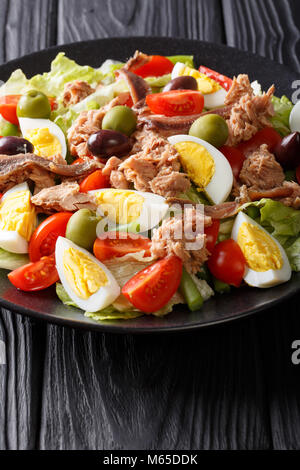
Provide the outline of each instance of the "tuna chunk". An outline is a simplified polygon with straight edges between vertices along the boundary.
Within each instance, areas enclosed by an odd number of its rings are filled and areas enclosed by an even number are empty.
[[[271,189],[278,186],[281,186],[285,178],[283,170],[280,164],[276,160],[273,154],[268,151],[268,147],[265,143],[257,150],[250,154],[248,158],[244,162],[242,169],[239,176],[240,181],[248,187],[252,187],[264,189]]]
[[[80,80],[75,80],[65,84],[63,98],[63,104],[65,107],[76,104],[84,99],[95,91],[89,84],[88,82]]]
[[[229,117],[227,121],[229,132],[228,145],[236,145],[240,142],[249,140],[259,129],[271,125],[269,118],[274,115],[274,110],[271,101],[274,91],[274,86],[272,85],[267,92],[258,97],[254,95],[249,79],[247,75],[240,75],[234,79],[232,86],[229,91],[225,100],[225,104],[232,106]]]
[[[290,195],[282,198],[279,198],[279,201],[283,203],[284,205],[292,207],[296,209],[300,209],[300,185],[295,182],[290,182],[286,181],[282,184],[284,188],[288,188],[293,191]]]
[[[125,188],[125,180],[128,184],[133,183],[135,189],[146,192],[152,192],[167,197],[176,196],[178,193],[186,191],[190,186],[190,182],[185,174],[179,172],[180,168],[179,156],[175,148],[170,145],[168,141],[157,134],[143,130],[135,133],[135,139],[134,150],[138,152],[123,160],[116,168],[116,164],[121,161],[113,157],[109,159],[104,169],[105,174],[110,175],[110,181],[113,187],[121,188]]]
[[[78,183],[74,182],[64,182],[62,184],[43,189],[37,194],[31,198],[32,203],[42,212],[49,213],[63,211],[68,211],[73,212],[81,208],[96,209],[96,206],[89,194],[80,192]]]
[[[203,231],[204,227],[211,225],[211,218],[203,215],[202,211],[198,211],[194,208],[186,208],[184,211],[184,216],[171,218],[164,221],[161,226],[153,231],[151,254],[157,258],[163,258],[169,255],[176,255],[182,260],[186,269],[191,273],[197,273],[208,258],[209,253],[206,247],[206,236]],[[199,226],[199,231],[196,230]]]
[[[98,132],[102,127],[102,121],[107,111],[113,107],[118,105],[122,105],[126,103],[129,97],[129,92],[123,92],[106,105],[97,110],[82,111],[78,117],[73,123],[68,132],[68,141],[71,154],[75,157],[80,157],[91,156],[91,155],[88,149],[87,142],[91,135]]]

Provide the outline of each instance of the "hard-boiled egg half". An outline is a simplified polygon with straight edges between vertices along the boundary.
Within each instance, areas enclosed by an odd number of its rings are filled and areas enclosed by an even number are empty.
[[[296,131],[300,132],[300,101],[298,101],[294,106],[290,114],[289,122],[290,128],[292,132],[296,132]]]
[[[181,163],[184,170],[195,184],[199,191],[203,191],[206,195],[214,204],[218,204],[224,202],[230,194],[233,183],[233,176],[231,167],[225,156],[216,148],[207,142],[196,137],[185,135],[176,135],[168,138],[169,142],[175,147],[179,154]]]
[[[108,268],[93,256],[89,252],[63,237],[58,237],[56,244],[55,253],[57,270],[62,284],[68,295],[78,307],[89,312],[96,312],[110,305],[120,294],[120,288],[116,280]]]
[[[285,251],[278,241],[261,226],[248,216],[241,211],[237,216],[234,223],[232,231],[232,237],[239,245],[245,257],[247,263],[247,267],[245,272],[244,279],[247,284],[254,287],[264,288],[271,287],[289,280],[291,276],[291,268]]]
[[[5,192],[1,199],[0,206],[0,247],[10,252],[17,253],[28,253],[28,243],[36,226],[36,215],[34,207],[31,202],[31,194],[27,183],[22,183]]]
[[[203,94],[204,98],[204,104],[205,108],[210,109],[222,106],[224,106],[225,98],[228,92],[219,85],[216,81],[195,69],[191,68],[180,62],[177,62],[174,67],[172,71],[171,78],[173,79],[180,76],[191,76],[195,78],[198,84],[198,90]]]
[[[119,230],[125,230],[135,232],[144,232],[150,230],[158,224],[166,214],[169,208],[164,197],[151,193],[132,190],[125,190],[119,189],[108,188],[90,191],[98,207],[97,213],[105,218],[99,222],[97,229],[98,234],[104,231],[107,224],[109,224],[109,230],[114,230],[114,227],[118,227]]]
[[[35,154],[42,157],[51,159],[53,157],[60,154],[64,158],[66,157],[67,149],[65,137],[63,132],[60,127],[49,119],[27,118],[19,118],[19,122],[22,135],[25,138],[33,144]]]

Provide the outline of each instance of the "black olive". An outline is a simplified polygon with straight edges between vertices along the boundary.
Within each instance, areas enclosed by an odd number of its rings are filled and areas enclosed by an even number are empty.
[[[294,132],[283,138],[281,142],[276,147],[274,152],[277,160],[281,165],[285,169],[293,169],[300,165],[300,132]]]
[[[6,136],[8,137],[4,137],[0,138],[0,154],[11,155],[15,155],[21,153],[33,153],[34,149],[32,143],[25,139],[21,137],[11,136]]]
[[[198,91],[198,86],[197,82],[195,78],[191,76],[179,76],[167,83],[163,89],[163,92],[174,90],[187,89],[194,90]]]
[[[108,158],[112,156],[124,156],[131,150],[132,146],[130,139],[125,135],[119,132],[111,130],[101,130],[96,133],[91,135],[88,140],[88,149],[94,156],[104,158]]]

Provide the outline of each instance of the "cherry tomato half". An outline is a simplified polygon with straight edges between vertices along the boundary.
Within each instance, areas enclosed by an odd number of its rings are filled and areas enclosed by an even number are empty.
[[[141,235],[132,233],[122,232],[107,232],[98,238],[97,238],[94,243],[93,251],[96,258],[101,261],[117,257],[121,257],[129,253],[134,253],[145,250],[144,258],[151,255],[150,247],[151,249],[151,240]]]
[[[155,262],[138,273],[125,284],[122,289],[123,295],[137,308],[146,313],[152,313],[164,307],[172,297],[177,290],[179,286],[182,274],[182,260],[176,256],[171,256]]]
[[[240,143],[237,147],[242,153],[246,154],[251,152],[259,148],[263,144],[267,144],[269,151],[273,152],[278,144],[281,142],[282,138],[278,132],[274,128],[270,127],[265,127],[256,133],[252,138],[245,142]]]
[[[48,256],[42,257],[39,261],[30,263],[10,272],[8,275],[10,282],[16,287],[21,290],[26,291],[36,291],[44,289],[50,286],[58,281],[59,277],[56,268],[55,259],[55,255]]]
[[[241,170],[244,162],[246,158],[245,157],[241,150],[237,148],[224,145],[219,149],[224,155],[227,159],[230,164],[235,179],[238,179]]]
[[[160,76],[171,73],[174,65],[170,60],[163,56],[156,55],[152,55],[147,63],[136,69],[131,70],[136,74],[143,78],[151,76],[156,76],[154,77]]]
[[[202,65],[199,68],[200,73],[203,73],[217,82],[227,91],[231,88],[233,81],[232,79],[213,70],[209,68]]]
[[[242,251],[238,244],[233,239],[229,239],[218,243],[215,247],[210,258],[209,258],[207,263],[209,269],[214,276],[221,281],[234,286],[239,287],[243,279],[246,266],[246,261]]]
[[[93,190],[110,187],[110,183],[108,177],[102,174],[102,170],[100,169],[95,171],[89,175],[81,182],[80,187],[80,192],[87,192]]]
[[[29,245],[29,257],[32,262],[38,261],[42,257],[54,254],[56,241],[59,236],[65,236],[67,223],[72,215],[72,213],[68,212],[61,212],[52,215],[43,221],[36,229],[32,235]]]
[[[162,114],[167,116],[199,114],[202,112],[204,105],[204,98],[201,92],[189,90],[172,90],[170,91],[147,95],[146,102],[153,113],[158,114]]]
[[[206,248],[211,254],[217,241],[220,225],[220,220],[216,219],[212,219],[212,225],[205,227],[204,231],[206,235]]]

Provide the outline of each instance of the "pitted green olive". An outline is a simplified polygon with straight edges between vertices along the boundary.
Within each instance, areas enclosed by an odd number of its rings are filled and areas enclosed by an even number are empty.
[[[35,90],[30,90],[22,95],[18,103],[17,108],[17,113],[18,117],[35,118],[40,118],[49,119],[51,112],[51,108],[48,97],[43,93],[39,91]]]
[[[88,209],[80,209],[72,215],[68,222],[66,230],[66,238],[70,240],[79,246],[88,250],[92,250],[95,241],[97,237],[96,232],[97,225],[101,218],[96,216],[95,212]]]
[[[214,146],[218,148],[225,144],[228,138],[229,133],[227,124],[225,120],[220,116],[216,114],[208,114],[198,118],[192,125],[189,131],[189,135],[202,139],[206,141]]]
[[[112,130],[117,131],[126,135],[129,136],[135,131],[136,127],[137,119],[135,114],[133,110],[126,106],[119,105],[114,107],[107,112],[103,119],[102,125],[102,129],[108,130]]]

